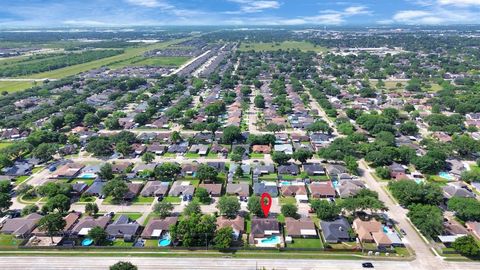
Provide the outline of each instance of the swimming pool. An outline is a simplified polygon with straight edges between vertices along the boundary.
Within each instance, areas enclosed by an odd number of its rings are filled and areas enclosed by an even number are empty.
[[[424,179],[416,178],[414,179],[417,184],[419,184],[424,183]]]
[[[96,178],[96,174],[92,173],[85,173],[81,174],[78,178],[85,179],[92,179]]]
[[[288,186],[292,185],[291,182],[287,181],[283,181],[279,184],[281,184],[281,186]]]
[[[339,181],[332,181],[332,184],[335,189],[337,188],[339,183],[337,182]]]
[[[454,177],[450,174],[447,172],[440,172],[438,175],[442,178],[443,178],[450,181],[454,180]]]
[[[82,246],[89,246],[93,244],[93,240],[89,238],[85,238],[81,243]]]
[[[169,234],[167,234],[163,236],[162,237],[158,242],[158,246],[163,247],[169,246],[171,243],[171,239]]]
[[[275,244],[279,244],[280,242],[280,237],[278,236],[271,236],[271,237],[260,240],[261,243],[264,244],[270,244],[274,245]]]

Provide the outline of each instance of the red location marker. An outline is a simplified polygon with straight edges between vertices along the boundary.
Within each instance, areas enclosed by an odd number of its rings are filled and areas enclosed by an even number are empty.
[[[268,217],[272,202],[272,199],[269,193],[263,193],[261,196],[261,205],[263,212],[266,218],[267,217]]]

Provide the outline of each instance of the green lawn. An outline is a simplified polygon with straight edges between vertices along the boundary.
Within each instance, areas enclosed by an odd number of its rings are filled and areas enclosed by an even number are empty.
[[[153,197],[147,197],[139,196],[135,198],[132,202],[134,204],[150,204],[156,199]]]
[[[132,66],[151,66],[162,67],[166,66],[171,67],[178,67],[187,62],[190,58],[188,57],[151,57],[149,58],[141,58],[136,61],[132,61]]]
[[[306,51],[323,52],[327,51],[327,49],[323,47],[317,46],[309,42],[301,41],[303,42],[295,41],[284,41],[286,42],[276,43],[271,42],[267,43],[242,43],[239,49],[241,51],[247,51],[251,50],[258,51],[270,51],[285,50],[298,49],[302,51]]]
[[[125,215],[129,217],[131,221],[132,220],[136,220],[139,219],[142,215],[142,213],[134,212],[117,212],[113,218],[113,220],[117,220],[121,215]]]
[[[296,199],[293,197],[282,197],[284,196],[280,197],[280,204],[283,205],[288,204],[292,204],[296,205]]]
[[[279,178],[278,177],[276,173],[270,173],[272,174],[263,175],[259,177],[259,180],[271,181],[275,181]]]
[[[80,200],[79,198],[78,203],[86,203],[93,202],[97,199],[93,196],[83,196],[85,197],[80,197]]]
[[[145,241],[145,247],[158,247],[158,240],[153,239],[149,239]]]
[[[198,154],[196,153],[186,153],[184,156],[184,157],[194,159],[202,157]]]
[[[39,172],[44,169],[44,166],[40,166],[38,167],[34,167],[32,170],[32,174],[34,174],[38,172]]]
[[[13,235],[1,234],[0,235],[0,246],[3,247],[14,247],[19,245],[21,241],[22,240],[17,240]]]
[[[107,66],[116,64],[120,62],[126,62],[125,65],[128,65],[128,60],[138,56],[142,55],[146,52],[155,49],[162,49],[167,47],[173,44],[176,44],[189,39],[187,38],[183,39],[177,39],[145,46],[135,47],[126,48],[124,53],[122,54],[93,61],[85,63],[62,68],[51,71],[39,73],[27,76],[25,77],[38,79],[45,78],[62,78],[70,76],[93,69],[99,68],[103,66]]]
[[[13,145],[13,142],[6,142],[2,141],[1,143],[0,141],[0,149],[3,149],[11,145]],[[3,82],[0,82],[0,89],[1,87],[1,83]]]
[[[251,153],[250,156],[251,159],[263,159],[265,155],[260,153]]]
[[[147,225],[150,220],[155,218],[159,218],[158,214],[151,212],[153,213],[148,214],[148,215],[145,219],[142,225],[145,226]]]
[[[177,155],[174,153],[166,153],[162,156],[164,157],[175,158]]]
[[[323,244],[321,240],[318,238],[293,238],[293,242],[291,244],[287,244],[287,247],[292,248],[319,248],[319,249],[323,248]]]
[[[277,221],[280,223],[285,223],[285,216],[283,214],[279,214],[277,217]]]
[[[11,93],[21,91],[32,87],[35,86],[34,82],[30,81],[0,81],[0,93],[5,91],[9,93]],[[39,86],[43,84],[40,82],[37,82],[38,87]]]
[[[112,243],[111,241],[111,246],[118,247],[132,247],[133,245],[133,243],[131,242],[126,242],[122,239],[115,239]]]
[[[173,204],[180,204],[181,202],[181,198],[179,197],[166,196],[168,197],[164,197],[163,201],[165,202],[169,202]]]
[[[18,185],[16,186],[20,185],[26,181],[30,176],[18,176],[20,177],[16,177],[15,185]]]

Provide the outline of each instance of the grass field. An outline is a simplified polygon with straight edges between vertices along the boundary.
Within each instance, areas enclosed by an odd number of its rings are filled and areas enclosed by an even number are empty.
[[[35,85],[34,82],[28,81],[0,81],[0,93],[5,91],[9,93],[20,91],[33,87]],[[37,82],[37,84],[39,87],[42,83]]]
[[[34,78],[38,79],[45,78],[51,78],[58,79],[70,76],[93,69],[99,68],[103,66],[107,66],[134,58],[140,56],[144,53],[151,50],[156,49],[162,49],[167,47],[173,44],[176,44],[187,40],[187,38],[183,39],[178,39],[169,41],[146,46],[126,48],[124,53],[122,54],[93,61],[86,63],[71,66],[51,71],[39,73],[32,75],[27,76],[27,78]]]
[[[292,243],[291,244],[287,244],[287,247],[292,248],[323,248],[323,244],[321,240],[318,238],[307,239],[299,238],[294,238]]]
[[[11,247],[18,246],[18,244],[22,241],[20,240],[16,240],[13,235],[1,234],[0,235],[0,246],[5,247]]]
[[[0,142],[0,149],[3,149],[13,144],[12,142]]]
[[[298,49],[302,51],[327,52],[327,48],[316,46],[310,42],[288,41],[279,43],[242,43],[239,49],[241,51],[247,51],[251,50],[258,51],[270,51],[285,50]]]

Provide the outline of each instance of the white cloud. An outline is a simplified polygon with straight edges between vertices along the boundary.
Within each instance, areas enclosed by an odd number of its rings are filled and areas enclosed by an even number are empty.
[[[254,13],[262,12],[262,11],[270,9],[276,9],[280,8],[281,4],[277,1],[273,1],[269,0],[270,1],[261,0],[263,1],[247,0],[228,0],[229,2],[233,2],[239,4],[240,4],[240,9],[239,11],[235,11],[225,12],[228,14]]]
[[[134,5],[150,8],[155,8],[172,9],[175,7],[174,6],[164,1],[158,0],[125,0],[126,2],[131,4]]]
[[[438,0],[438,4],[443,5],[447,5],[464,6],[480,6],[480,0]]]
[[[410,24],[423,24],[430,25],[451,24],[478,23],[478,18],[480,15],[480,13],[467,10],[459,9],[448,9],[436,7],[434,9],[428,10],[406,10],[397,12],[390,21],[386,20],[391,23]],[[382,21],[378,23],[386,22],[387,21]]]

